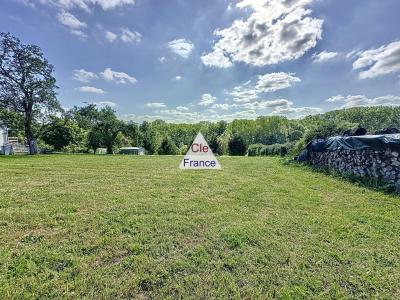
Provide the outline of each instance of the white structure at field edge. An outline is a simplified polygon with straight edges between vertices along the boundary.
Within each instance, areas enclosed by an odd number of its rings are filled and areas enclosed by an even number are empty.
[[[179,167],[181,169],[222,169],[219,163],[201,132],[199,132],[182,161]]]

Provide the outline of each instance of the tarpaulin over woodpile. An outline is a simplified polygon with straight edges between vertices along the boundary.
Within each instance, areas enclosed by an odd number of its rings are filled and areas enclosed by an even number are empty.
[[[305,148],[313,152],[337,151],[340,150],[368,150],[384,151],[388,150],[395,151],[400,151],[400,134],[387,134],[385,135],[374,135],[354,136],[350,136],[346,137],[340,136],[331,137],[325,140],[315,140],[309,143]]]

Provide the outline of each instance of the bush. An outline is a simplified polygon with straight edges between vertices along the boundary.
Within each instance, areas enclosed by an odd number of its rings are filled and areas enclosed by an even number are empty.
[[[217,138],[217,150],[215,154],[220,155],[225,155],[229,154],[229,143],[231,136],[229,132],[224,132],[222,135]]]
[[[251,144],[248,148],[248,156],[259,156],[262,154],[260,154],[262,150],[263,149],[267,146],[264,145],[259,143],[260,144]]]
[[[271,145],[255,144],[250,145],[248,149],[248,155],[251,156],[275,156],[279,155],[282,156],[286,156],[293,147],[293,143],[287,143],[283,144],[275,144]]]
[[[230,155],[237,156],[241,156],[245,155],[247,150],[247,146],[242,136],[233,136],[229,142],[229,151]]]
[[[72,130],[67,121],[60,119],[54,119],[52,122],[44,126],[43,125],[42,133],[41,137],[45,143],[52,146],[55,150],[59,151],[70,144],[73,140],[73,134]]]

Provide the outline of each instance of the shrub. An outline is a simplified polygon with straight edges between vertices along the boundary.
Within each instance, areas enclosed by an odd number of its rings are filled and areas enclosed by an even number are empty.
[[[245,155],[247,150],[247,146],[243,138],[243,137],[235,135],[235,136],[232,137],[229,142],[229,151],[230,155],[237,156],[241,156]]]
[[[166,136],[163,140],[158,151],[158,154],[163,155],[175,155],[180,154],[180,152],[178,148],[169,136]]]
[[[222,135],[217,138],[217,150],[215,154],[220,155],[225,155],[229,154],[229,145],[230,137],[231,137],[229,132],[224,132]]]
[[[271,145],[255,144],[250,145],[248,149],[248,155],[251,156],[275,156],[279,155],[282,156],[286,156],[293,147],[293,143],[287,143],[283,144],[275,144]]]
[[[260,156],[261,154],[262,149],[266,147],[265,145],[259,143],[257,144],[253,144],[248,147],[248,156]]]

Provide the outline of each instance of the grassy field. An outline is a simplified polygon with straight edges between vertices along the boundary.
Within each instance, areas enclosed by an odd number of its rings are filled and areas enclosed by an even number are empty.
[[[0,299],[65,298],[107,299],[112,298],[263,298],[297,299],[322,298],[360,298],[395,299],[400,297],[400,198],[365,189],[337,179],[296,166],[282,164],[280,160],[275,158],[227,157],[219,158],[223,171],[182,171],[177,168],[182,157],[87,156],[59,156],[16,157],[0,157]]]

